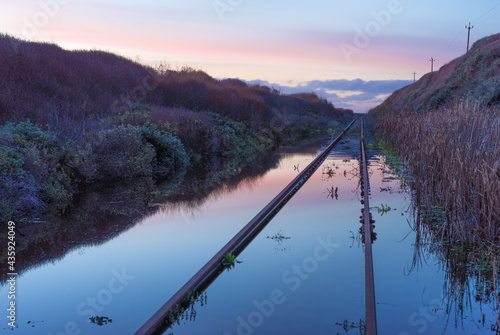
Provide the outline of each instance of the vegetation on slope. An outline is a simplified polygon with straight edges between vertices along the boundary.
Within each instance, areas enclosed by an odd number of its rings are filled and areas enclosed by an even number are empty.
[[[466,96],[486,106],[493,106],[500,103],[500,33],[482,39],[476,42],[468,53],[443,66],[439,71],[426,74],[420,80],[397,91],[379,106],[370,111],[371,115],[379,116],[403,109],[410,109],[418,111],[434,110],[453,102],[454,98]]]
[[[6,35],[0,35],[0,163],[0,216],[2,220],[34,218],[47,210],[63,211],[72,203],[73,195],[87,183],[137,177],[172,178],[185,172],[189,164],[201,161],[212,167],[220,166],[216,161],[227,160],[240,161],[282,142],[288,142],[326,134],[339,124],[352,118],[352,111],[335,108],[332,104],[314,94],[284,95],[268,87],[250,86],[237,79],[216,80],[202,71],[186,68],[175,71],[165,66],[152,69],[118,56],[100,51],[66,51],[55,45],[25,42]]]
[[[396,92],[369,114],[378,118],[376,129],[381,136],[395,147],[397,152],[414,172],[417,202],[421,208],[433,212],[437,209],[443,209],[445,219],[435,224],[432,229],[440,239],[445,238],[453,242],[460,241],[471,245],[488,246],[500,246],[500,215],[498,209],[500,205],[500,146],[500,43],[500,34],[478,41],[468,54],[451,62],[437,73],[427,75],[418,82]]]

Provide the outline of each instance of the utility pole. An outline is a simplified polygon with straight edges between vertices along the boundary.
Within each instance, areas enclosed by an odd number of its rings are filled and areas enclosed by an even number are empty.
[[[468,33],[467,46],[467,54],[469,50],[469,48],[470,34],[470,30],[474,28],[474,26],[471,26],[471,25],[470,21],[468,27],[466,24],[465,28],[468,29]]]
[[[431,72],[433,72],[433,66],[435,59],[432,58],[430,59],[431,63]]]
[[[413,72],[414,78],[414,84],[416,81],[416,72],[415,71]]]

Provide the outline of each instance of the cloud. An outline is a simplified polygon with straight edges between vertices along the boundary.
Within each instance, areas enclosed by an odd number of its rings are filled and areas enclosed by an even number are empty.
[[[379,80],[365,81],[361,79],[347,80],[341,79],[339,80],[320,80],[308,81],[294,84],[290,83],[283,85],[272,83],[262,80],[258,80],[246,81],[251,85],[260,85],[272,87],[280,90],[284,93],[289,94],[307,92],[314,92],[319,96],[327,99],[333,103],[336,107],[340,107],[352,109],[356,112],[366,112],[371,108],[375,107],[380,104],[391,94],[395,91],[403,87],[412,83],[412,81],[404,80]]]

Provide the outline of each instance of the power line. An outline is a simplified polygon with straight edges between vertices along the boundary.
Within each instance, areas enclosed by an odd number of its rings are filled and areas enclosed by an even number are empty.
[[[460,30],[456,36],[438,55],[438,57],[440,57],[444,55],[449,49],[456,45],[459,39],[463,37],[463,36],[466,32],[464,30],[460,29]],[[419,68],[422,69],[427,68],[428,64],[426,61],[426,63],[422,63],[422,66]]]
[[[442,51],[437,55],[440,56],[442,55],[452,47],[457,41],[465,32],[464,32],[461,28],[459,33],[451,43]]]
[[[442,50],[438,55],[438,57],[440,57],[445,53],[453,46],[456,44],[459,39],[460,38],[464,35],[465,31],[464,32],[461,28],[459,32],[456,36],[453,40],[453,41],[448,44],[447,47]],[[422,65],[416,69],[419,69],[423,71],[428,68],[428,65],[427,60],[424,64],[422,61]]]
[[[491,11],[498,7],[499,5],[500,7],[500,2],[498,3],[494,6],[478,17],[472,20],[475,22],[479,21],[481,19],[485,16],[491,13]],[[483,22],[485,21],[480,21]]]
[[[480,24],[485,22],[491,19],[496,17],[499,13],[492,12],[494,13],[489,13],[491,14],[490,16],[485,18],[475,24]]]
[[[473,20],[472,21],[472,22],[476,22],[476,25],[484,22],[488,20],[489,20],[497,15],[497,13],[493,13],[491,12],[500,6],[500,2],[498,2],[498,3]],[[460,31],[452,42],[438,54],[439,57],[449,50],[456,43],[459,38],[461,38],[465,31],[461,30]],[[419,68],[422,69],[424,68],[428,65],[422,64],[423,65]],[[468,46],[470,42],[470,34],[468,40]],[[470,28],[468,31],[469,35],[470,33]],[[469,46],[466,48],[469,49]],[[470,22],[469,25],[470,27]],[[471,29],[473,28],[472,26]]]

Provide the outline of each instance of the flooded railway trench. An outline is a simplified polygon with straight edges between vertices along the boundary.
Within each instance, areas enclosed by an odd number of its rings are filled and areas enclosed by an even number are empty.
[[[319,168],[237,258],[240,262],[219,276],[165,334],[186,335],[205,334],[358,334],[366,325],[366,306],[364,265],[365,256],[362,236],[360,232],[361,197],[359,159],[359,127],[354,127],[338,144]],[[106,242],[74,249],[59,259],[30,268],[18,278],[19,295],[18,334],[64,334],[66,329],[80,330],[80,334],[133,334],[228,241],[292,180],[298,175],[297,167],[301,170],[315,158],[319,147],[309,150],[288,150],[281,153],[279,163],[260,177],[215,194],[200,202],[171,205],[143,219]],[[463,289],[474,297],[461,304],[455,292],[449,292],[450,274],[445,271],[445,262],[433,253],[433,246],[422,239],[413,225],[414,217],[410,209],[411,195],[388,165],[386,158],[375,151],[371,142],[368,146],[368,170],[370,181],[370,209],[376,225],[376,240],[373,244],[373,264],[375,275],[377,327],[380,334],[492,334],[491,327],[498,315],[496,307],[486,301],[476,301],[475,281]],[[108,294],[110,286],[116,288],[116,273],[128,279],[119,292]],[[90,316],[109,317],[113,322],[100,326],[89,321]],[[1,286],[0,295],[5,297],[7,286]]]

